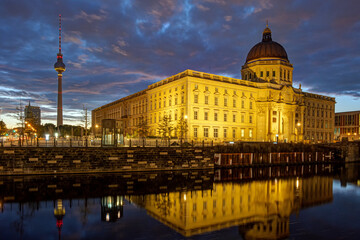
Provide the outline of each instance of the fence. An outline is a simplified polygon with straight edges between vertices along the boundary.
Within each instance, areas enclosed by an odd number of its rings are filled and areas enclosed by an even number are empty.
[[[74,139],[51,138],[48,140],[43,139],[19,140],[0,140],[0,147],[102,147],[101,139]],[[136,138],[132,138],[128,139],[124,139],[123,145],[120,142],[114,146],[116,147],[206,147],[218,145],[225,145],[222,143],[215,143],[212,141],[191,141],[187,142],[182,140],[176,139],[166,140],[158,138],[146,138],[142,139]]]

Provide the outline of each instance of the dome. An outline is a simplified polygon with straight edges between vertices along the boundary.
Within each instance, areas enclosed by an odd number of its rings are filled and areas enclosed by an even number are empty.
[[[276,42],[272,41],[271,32],[271,31],[267,26],[263,32],[263,36],[262,41],[254,46],[249,52],[246,59],[246,62],[261,58],[273,58],[282,59],[288,61],[288,57],[286,52],[283,46]]]

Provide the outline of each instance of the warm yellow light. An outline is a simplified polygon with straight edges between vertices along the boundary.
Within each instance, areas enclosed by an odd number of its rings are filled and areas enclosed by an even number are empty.
[[[29,127],[32,125],[28,124]]]
[[[300,121],[299,123],[298,121],[297,126],[300,127],[301,125]]]
[[[350,135],[350,133],[347,133],[347,135]]]
[[[184,194],[183,199],[184,197],[184,201],[186,201],[186,194]]]
[[[299,179],[297,177],[296,182],[296,189],[300,188],[299,187]]]
[[[357,134],[358,133],[354,133],[355,137]]]
[[[188,116],[186,115],[183,117],[186,119],[188,119]]]
[[[94,126],[97,128],[100,126],[97,124]]]

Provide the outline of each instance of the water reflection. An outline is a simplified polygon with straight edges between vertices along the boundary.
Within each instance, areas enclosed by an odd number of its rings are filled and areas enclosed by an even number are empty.
[[[159,194],[151,194],[144,196],[130,196],[129,200],[146,209],[149,215],[177,231],[185,236],[189,236],[210,232],[232,226],[239,226],[239,232],[246,238],[258,238],[262,239],[275,238],[282,238],[289,235],[289,218],[290,214],[299,212],[304,207],[326,203],[332,201],[332,177],[320,176],[316,176],[308,178],[277,179],[262,181],[257,181],[241,183],[213,183],[213,189],[178,192]]]
[[[3,177],[0,181],[0,222],[9,224],[0,226],[1,231],[9,234],[10,239],[14,234],[21,239],[25,236],[44,238],[42,231],[32,231],[40,221],[42,225],[50,221],[50,228],[54,229],[55,219],[57,234],[51,231],[52,238],[57,237],[68,236],[75,225],[80,225],[88,231],[96,231],[101,237],[106,226],[132,228],[130,219],[123,216],[137,217],[130,205],[145,210],[147,215],[185,237],[205,234],[235,226],[238,233],[245,239],[278,239],[290,237],[290,218],[292,214],[298,215],[303,209],[333,202],[333,167],[312,166],[302,170],[296,167],[272,169],[265,168],[248,169],[224,169],[215,173],[211,171],[145,173],[65,176]],[[335,177],[340,179],[342,183],[355,184],[359,181],[359,171],[345,166]],[[146,217],[136,218],[136,223],[143,222]],[[137,224],[138,232],[141,232],[141,225]],[[91,230],[85,226],[94,226]],[[147,237],[146,233],[141,237]]]

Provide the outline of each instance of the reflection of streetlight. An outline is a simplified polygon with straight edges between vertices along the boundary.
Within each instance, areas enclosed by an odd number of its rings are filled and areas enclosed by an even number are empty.
[[[184,201],[186,201],[187,197],[186,199],[186,194],[184,194],[183,199],[184,197]]]

